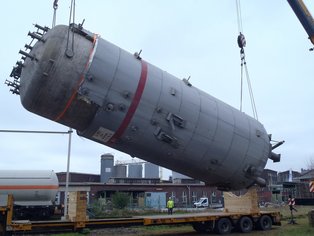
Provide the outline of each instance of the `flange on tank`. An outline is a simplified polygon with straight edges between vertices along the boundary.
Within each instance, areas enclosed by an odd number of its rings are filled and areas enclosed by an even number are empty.
[[[76,129],[79,135],[129,154],[187,175],[223,189],[240,189],[248,187],[255,183],[262,185],[266,182],[260,177],[268,159],[279,161],[280,156],[273,153],[269,136],[260,122],[191,85],[187,80],[181,80],[143,60],[139,54],[131,54],[79,26],[73,25],[71,27],[60,25],[40,34],[33,32],[39,38],[35,45],[27,48],[29,51],[23,54],[23,60],[15,66],[11,74],[17,82],[12,81],[14,91],[20,94],[21,102],[26,109],[39,115]],[[73,52],[68,54],[69,37],[73,47]]]

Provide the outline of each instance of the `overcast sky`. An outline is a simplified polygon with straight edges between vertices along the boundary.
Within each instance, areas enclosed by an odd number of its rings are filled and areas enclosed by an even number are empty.
[[[132,53],[143,49],[141,56],[147,61],[179,78],[191,76],[190,82],[197,87],[234,107],[239,108],[240,92],[240,64],[239,49],[236,42],[238,31],[235,0],[131,0],[76,0],[76,23],[85,19],[84,28],[99,34],[105,39]],[[314,65],[314,53],[309,51],[311,44],[304,30],[286,0],[241,0],[244,33],[247,39],[246,56],[257,108],[259,120],[275,140],[283,140],[287,142],[275,151],[282,154],[281,163],[268,162],[267,167],[278,171],[306,169],[310,158],[314,159]],[[28,0],[26,1],[2,1],[0,12],[1,35],[0,44],[1,54],[0,77],[3,81],[0,90],[1,130],[34,130],[67,131],[66,127],[26,111],[21,105],[19,96],[10,94],[8,87],[4,84],[16,62],[21,57],[18,53],[30,39],[27,35],[28,31],[33,31],[33,23],[51,27],[53,11],[52,6],[53,0]],[[56,171],[66,171],[68,135],[0,133],[0,169],[52,169]],[[100,173],[100,156],[104,153],[113,153],[117,160],[127,161],[132,159],[127,155],[102,145],[80,137],[75,134],[73,136],[70,171],[96,173]],[[68,24],[70,0],[60,0],[57,15],[57,24]],[[245,86],[244,112],[251,115],[250,103]],[[310,11],[314,14],[314,1],[305,1]]]

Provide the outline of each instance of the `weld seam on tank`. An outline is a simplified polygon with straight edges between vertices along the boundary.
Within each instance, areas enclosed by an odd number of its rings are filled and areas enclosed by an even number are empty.
[[[95,54],[98,43],[98,35],[96,34],[94,34],[94,36],[91,51],[90,49],[89,57],[85,65],[84,69],[76,86],[71,96],[67,102],[64,108],[54,120],[55,121],[59,121],[65,114],[69,107],[70,107],[78,92],[78,90],[84,80],[86,74],[91,65],[93,58]]]
[[[196,132],[197,128],[197,124],[199,124],[201,113],[201,102],[202,102],[200,90],[196,90],[196,91],[198,95],[198,115],[196,125],[194,125],[194,129],[192,130],[192,134],[187,142],[187,144],[186,146],[187,148],[190,143],[195,137]],[[182,94],[183,94],[183,88],[182,88],[184,83],[183,81],[179,84],[182,86],[180,86]],[[186,148],[184,148],[184,150],[185,152]],[[188,88],[191,88],[189,85]]]
[[[142,60],[141,61],[141,73],[137,88],[135,92],[134,96],[127,112],[124,118],[119,127],[113,135],[109,141],[109,143],[115,143],[123,134],[129,125],[130,122],[133,117],[140,102],[142,95],[144,91],[148,73],[148,66],[146,62]]]
[[[105,109],[106,109],[105,106],[107,106],[108,102],[108,97],[112,88],[114,81],[116,77],[119,66],[121,59],[121,48],[118,47],[118,57],[117,62],[115,67],[114,72],[112,76],[111,81],[108,87],[108,89],[103,101],[102,107]],[[126,99],[130,97],[130,95],[129,91],[125,91],[128,92],[122,96]],[[108,141],[111,139],[108,139],[107,144],[107,145],[111,145],[110,144]],[[113,133],[114,133],[111,129],[110,131]]]
[[[220,163],[224,163],[228,157],[230,153],[231,149],[233,145],[233,143],[235,139],[235,115],[233,110],[231,110],[233,123],[232,126],[232,138],[229,145],[228,150],[227,150],[224,158],[221,162],[220,160]],[[244,156],[243,160],[245,158]]]
[[[195,136],[197,136],[196,132],[198,127],[198,125],[200,122],[202,102],[202,96],[200,90],[196,90],[198,94],[199,99],[199,103],[198,116],[196,124],[194,127],[194,129],[191,136],[190,135],[190,139],[187,142],[187,144],[183,150],[184,153],[190,145],[193,140],[194,140]],[[182,80],[182,83],[180,83],[181,93],[184,93],[182,92],[183,88],[182,88],[185,84]],[[204,151],[204,155],[199,158],[202,159],[208,150],[210,148],[208,148]],[[188,86],[189,88],[191,87],[189,86]]]

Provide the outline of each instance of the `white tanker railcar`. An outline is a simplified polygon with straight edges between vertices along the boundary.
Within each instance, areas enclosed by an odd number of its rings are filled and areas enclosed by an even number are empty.
[[[59,184],[57,176],[54,171],[48,170],[0,170],[0,195],[5,195],[12,194],[14,198],[14,217],[20,219],[48,218],[52,215],[54,208],[54,204],[57,192],[58,192]]]

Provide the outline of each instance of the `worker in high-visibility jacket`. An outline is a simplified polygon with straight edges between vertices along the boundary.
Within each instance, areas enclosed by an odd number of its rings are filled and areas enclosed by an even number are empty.
[[[169,199],[167,202],[168,214],[171,215],[172,215],[174,206],[174,202],[170,196]]]

